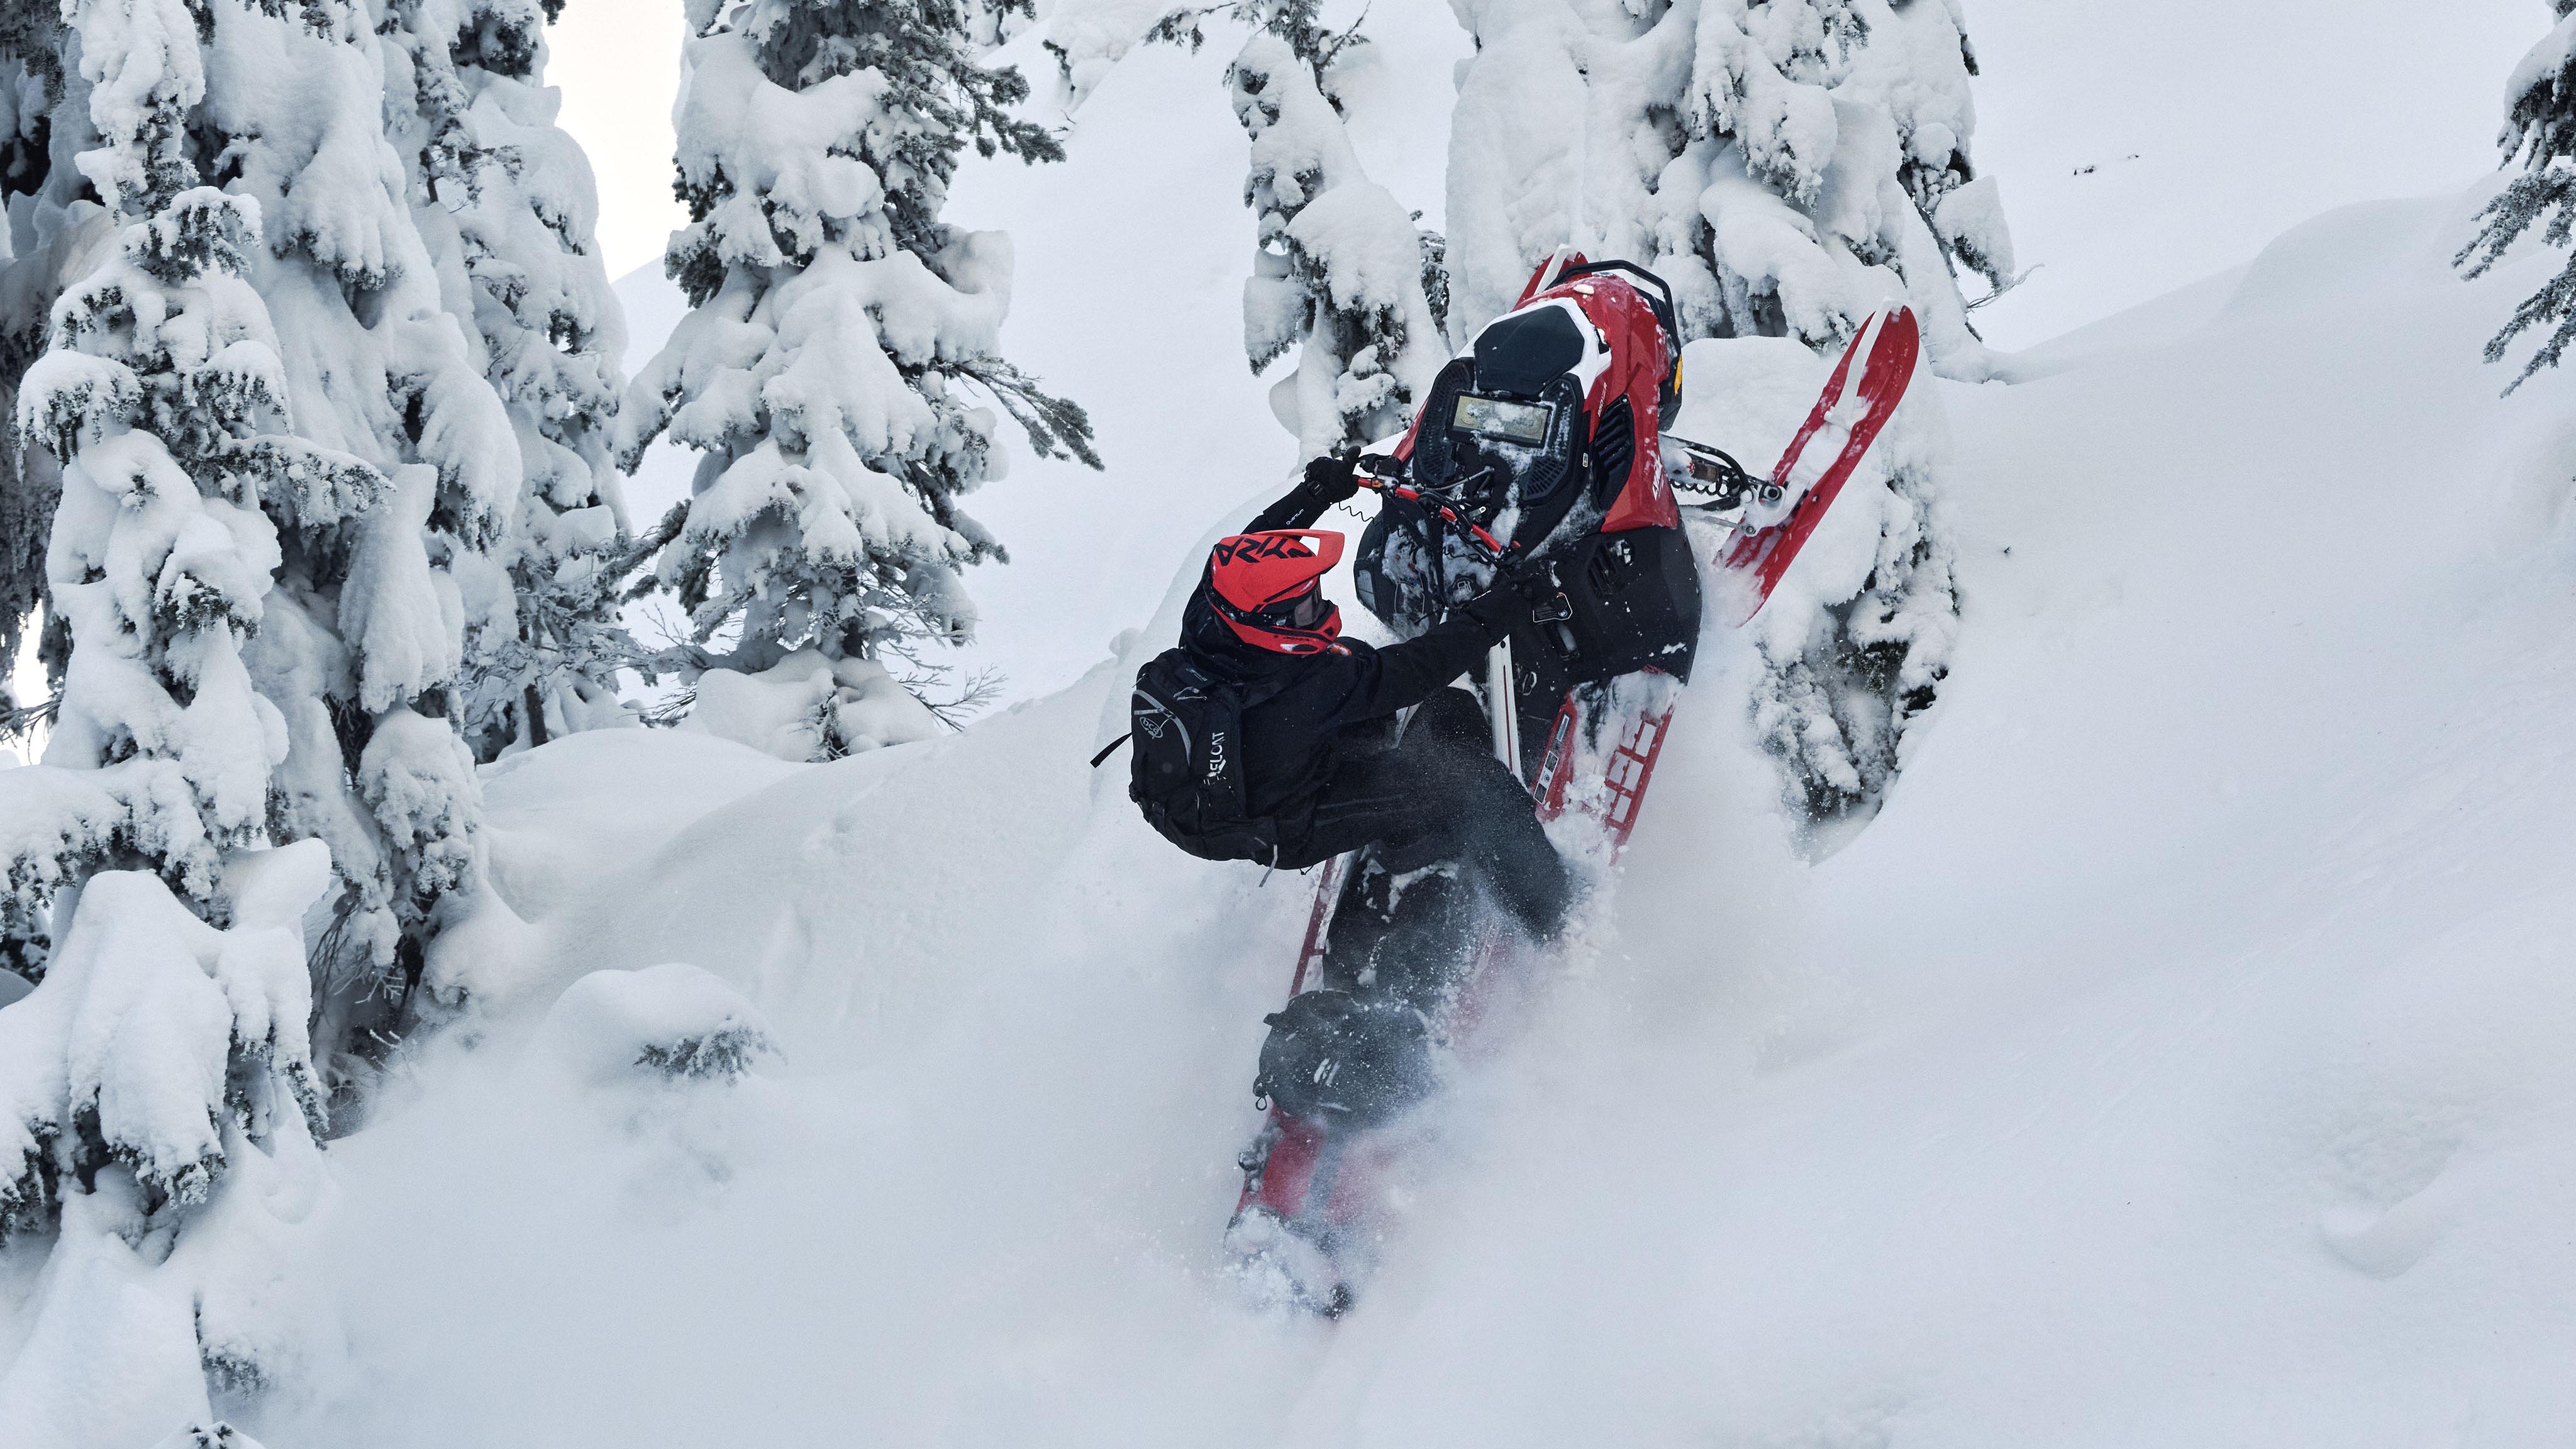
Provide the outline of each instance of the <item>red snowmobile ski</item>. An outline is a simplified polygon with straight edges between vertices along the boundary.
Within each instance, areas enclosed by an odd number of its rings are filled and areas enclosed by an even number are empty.
[[[1503,552],[1524,550],[1551,563],[1561,597],[1495,647],[1481,691],[1497,754],[1520,772],[1559,845],[1606,875],[1631,835],[1697,647],[1702,615],[1700,575],[1673,486],[1717,495],[1736,515],[1718,565],[1730,624],[1759,609],[1902,396],[1918,347],[1913,317],[1900,307],[1862,329],[1766,485],[1756,485],[1720,451],[1665,438],[1680,403],[1679,336],[1668,287],[1630,262],[1589,263],[1569,249],[1534,273],[1519,302],[1442,371],[1393,457],[1361,459],[1383,496],[1353,565],[1362,604],[1407,638],[1482,589]],[[1409,1152],[1431,1131],[1418,1107],[1437,1087],[1427,1080],[1401,1091],[1354,1092],[1301,1114],[1269,1101],[1262,1129],[1240,1158],[1245,1180],[1226,1237],[1239,1268],[1263,1293],[1335,1316],[1349,1307],[1387,1229],[1390,1191]],[[1387,960],[1383,941],[1364,959],[1335,933],[1344,906],[1371,889],[1397,895],[1410,888],[1363,849],[1327,864],[1300,948],[1287,1009],[1269,1019],[1275,1031],[1337,1029],[1332,1015],[1409,1016],[1404,1030],[1463,1061],[1482,1055],[1500,1030],[1494,1005],[1530,945],[1484,910],[1466,930],[1467,942],[1428,970]],[[1812,479],[1797,476],[1811,441],[1840,444]],[[1385,1066],[1355,1046],[1349,1078],[1374,1082]],[[1399,972],[1416,985],[1390,991]]]
[[[1742,582],[1726,590],[1730,625],[1742,625],[1759,611],[1905,395],[1921,352],[1919,327],[1910,309],[1900,306],[1873,316],[1847,347],[1813,408],[1782,454],[1767,482],[1756,486],[1723,452],[1687,440],[1667,439],[1686,455],[1684,487],[1716,494],[1715,507],[1741,509],[1716,563],[1725,576]],[[1797,476],[1820,435],[1832,443],[1832,452],[1815,452],[1826,461],[1803,481]]]

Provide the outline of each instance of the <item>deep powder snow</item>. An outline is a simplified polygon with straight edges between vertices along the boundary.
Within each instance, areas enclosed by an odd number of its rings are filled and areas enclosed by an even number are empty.
[[[343,1325],[309,1392],[242,1416],[270,1446],[750,1444],[2534,1444],[2574,1422],[2576,979],[2566,972],[2576,775],[2569,379],[2549,374],[2506,401],[2477,347],[2555,260],[2537,251],[2473,286],[2449,272],[2477,194],[2353,207],[2293,231],[2248,269],[2017,358],[2015,385],[1944,386],[1963,626],[1942,696],[1877,820],[1818,862],[1799,848],[1744,713],[1748,638],[1711,636],[1604,927],[1570,956],[1523,1043],[1476,1082],[1363,1307],[1339,1326],[1243,1304],[1218,1254],[1263,1014],[1285,988],[1305,883],[1178,857],[1134,818],[1119,771],[1081,767],[1123,707],[1123,672],[1171,633],[1192,539],[1269,480],[1247,464],[1181,483],[1149,467],[1147,395],[1199,387],[1186,354],[1120,350],[1155,386],[1100,386],[1104,445],[1158,519],[1154,575],[1103,586],[1136,635],[1076,683],[945,738],[802,767],[708,736],[621,730],[570,737],[486,773],[498,910],[447,947],[484,985],[486,1015],[433,1045],[365,1130],[335,1145],[323,1283]],[[602,1074],[603,1054],[693,1025],[755,1027],[778,1047],[739,1078]],[[1123,85],[1197,84],[1224,121],[1209,65],[1168,56],[1112,72],[1091,101],[1106,116]],[[1184,290],[1154,325],[1230,345],[1231,293]],[[1049,336],[1045,294],[1024,284],[1013,325]],[[679,963],[667,989],[585,974]],[[26,1301],[13,1249],[0,1301]]]
[[[2512,1443],[2566,1422],[2576,1138],[2565,819],[2576,785],[2563,401],[2555,378],[2502,402],[2475,344],[2546,257],[2472,288],[2447,273],[2474,197],[2337,212],[2283,239],[2220,304],[2188,296],[2022,359],[2023,384],[1949,389],[1966,629],[1939,712],[1878,821],[1821,864],[1801,864],[1738,705],[1744,645],[1714,638],[1619,887],[1614,924],[1558,982],[1530,1038],[1482,1083],[1363,1309],[1338,1327],[1241,1305],[1217,1254],[1261,1014],[1284,985],[1303,883],[1178,858],[1082,762],[1117,707],[1117,665],[948,740],[799,768],[713,740],[628,732],[581,736],[505,764],[488,779],[504,891],[536,925],[515,949],[547,970],[478,1043],[433,1052],[408,1103],[336,1150],[351,1373],[283,1442],[1296,1443]],[[580,972],[688,960],[749,998],[786,1053],[737,1088],[578,1085],[535,1021]]]

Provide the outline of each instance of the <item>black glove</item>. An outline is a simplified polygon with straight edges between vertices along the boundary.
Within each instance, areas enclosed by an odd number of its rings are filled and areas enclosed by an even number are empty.
[[[1359,490],[1353,458],[1327,455],[1309,461],[1297,493],[1305,501],[1320,507],[1328,507],[1352,498]]]
[[[1457,611],[1477,624],[1490,638],[1500,642],[1517,623],[1562,616],[1561,593],[1548,564],[1526,554],[1514,554],[1497,567],[1492,582],[1484,592],[1460,607]]]

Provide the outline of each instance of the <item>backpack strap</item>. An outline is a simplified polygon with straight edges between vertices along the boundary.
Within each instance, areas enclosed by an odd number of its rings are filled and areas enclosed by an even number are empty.
[[[1113,740],[1090,758],[1090,767],[1097,770],[1119,747],[1129,742],[1133,736],[1132,730]]]

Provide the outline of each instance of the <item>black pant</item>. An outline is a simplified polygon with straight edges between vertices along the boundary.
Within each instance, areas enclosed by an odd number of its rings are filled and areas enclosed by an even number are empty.
[[[1492,754],[1488,721],[1473,694],[1453,688],[1438,691],[1418,709],[1397,745],[1348,754],[1336,765],[1323,790],[1305,840],[1283,847],[1281,855],[1303,866],[1374,843],[1382,864],[1398,872],[1445,860],[1461,861],[1481,877],[1497,901],[1540,940],[1559,931],[1573,899],[1568,872],[1537,819],[1534,799],[1515,773]]]

